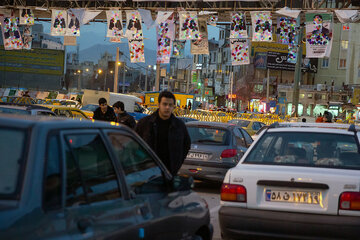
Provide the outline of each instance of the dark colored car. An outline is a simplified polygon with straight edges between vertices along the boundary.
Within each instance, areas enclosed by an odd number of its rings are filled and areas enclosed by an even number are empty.
[[[191,148],[179,173],[182,175],[189,175],[196,179],[222,182],[227,170],[235,166],[253,141],[250,135],[243,129],[239,126],[233,124],[212,122],[193,121],[186,124],[191,140]]]
[[[213,234],[207,203],[191,190],[192,179],[177,176],[173,178],[151,149],[131,130],[104,122],[79,121],[60,118],[9,117],[9,115],[0,115],[0,139],[7,139],[0,142],[0,239],[143,239],[211,239]]]
[[[6,103],[0,103],[0,113],[13,114],[24,115],[28,115],[47,116],[56,116],[56,114],[49,109],[47,108],[35,105],[18,104]]]

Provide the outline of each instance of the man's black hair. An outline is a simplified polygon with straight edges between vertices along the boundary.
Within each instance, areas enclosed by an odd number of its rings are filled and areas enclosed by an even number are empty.
[[[124,111],[125,107],[124,109],[124,103],[120,101],[116,101],[118,102],[114,103],[113,107],[116,108],[118,108],[122,110],[120,111]]]
[[[174,100],[174,105],[176,102],[176,100],[174,94],[169,91],[163,91],[159,94],[158,101],[160,103],[162,98],[164,97],[166,98],[170,98]]]
[[[99,101],[98,99],[99,105],[107,103],[107,100],[105,98],[100,98]]]

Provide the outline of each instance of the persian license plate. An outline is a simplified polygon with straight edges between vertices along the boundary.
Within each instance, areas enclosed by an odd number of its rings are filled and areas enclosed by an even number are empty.
[[[273,202],[282,202],[297,203],[312,204],[319,205],[321,202],[321,192],[319,191],[290,191],[276,190],[266,189],[265,196],[266,201]]]
[[[188,153],[187,158],[198,159],[204,160],[208,160],[209,156],[208,154],[196,153]]]

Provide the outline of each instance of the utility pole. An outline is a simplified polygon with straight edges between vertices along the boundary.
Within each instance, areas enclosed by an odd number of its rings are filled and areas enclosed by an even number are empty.
[[[190,89],[189,88],[190,83],[191,79],[191,70],[189,65],[188,69],[189,67],[188,72],[187,82],[186,89],[186,93],[188,94]]]
[[[161,71],[160,67],[160,63],[157,63],[156,66],[156,76],[155,87],[155,91],[159,91],[160,89],[159,90],[160,80],[160,69]]]
[[[267,112],[267,110],[269,103],[269,91],[270,75],[270,70],[268,67],[267,72],[267,82],[266,97],[266,107],[265,111]]]
[[[123,79],[122,92],[124,95],[125,91],[125,61],[123,64]]]
[[[145,83],[145,87],[144,91],[147,92],[147,88],[148,74],[148,68],[150,67],[147,67],[146,70]]]
[[[231,100],[230,105],[231,109],[233,105],[233,77],[234,79],[233,75],[233,71],[231,72],[230,87],[230,102]]]
[[[119,70],[118,72],[119,64],[118,66],[119,62],[119,47],[117,47],[116,50],[116,57],[115,68],[114,81],[114,85],[113,90],[116,94],[118,91],[118,74]]]
[[[298,42],[299,40],[299,45],[297,53],[297,61],[295,66],[294,81],[293,96],[292,103],[294,107],[295,105],[295,111],[293,115],[295,117],[299,116],[298,115],[299,94],[300,80],[301,82],[302,73],[301,71],[302,55],[303,50],[302,52],[303,43],[302,45],[303,31],[303,26],[300,26],[299,31],[299,35]]]

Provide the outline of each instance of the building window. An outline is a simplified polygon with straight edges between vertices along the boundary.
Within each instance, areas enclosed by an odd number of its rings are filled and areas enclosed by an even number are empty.
[[[308,95],[308,99],[312,99],[313,98],[313,94],[308,94],[307,97]]]
[[[329,68],[329,58],[323,58],[322,61],[322,68]]]
[[[342,25],[341,33],[340,46],[339,56],[338,69],[346,69],[347,67],[347,62],[349,43],[349,25],[343,24],[345,25]]]
[[[300,94],[300,98],[302,99],[305,98],[305,94]]]
[[[339,69],[346,69],[346,59],[339,59]]]

